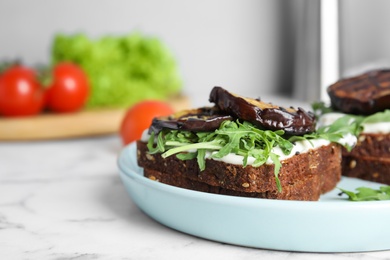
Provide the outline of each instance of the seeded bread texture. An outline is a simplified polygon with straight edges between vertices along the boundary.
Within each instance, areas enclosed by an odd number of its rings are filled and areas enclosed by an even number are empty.
[[[144,169],[144,176],[152,180],[179,187],[192,190],[205,192],[226,195],[245,197],[260,198],[287,200],[317,200],[321,194],[319,187],[319,183],[320,179],[318,175],[310,175],[285,186],[281,192],[275,191],[277,190],[262,192],[245,192],[226,189],[218,186],[214,186],[198,181],[187,178],[180,173],[164,173],[154,170],[148,169]]]
[[[353,177],[385,184],[390,185],[390,134],[373,134],[363,133],[359,135],[357,145],[349,152],[343,148],[342,153],[343,158],[342,161],[342,175],[350,177]]]
[[[358,138],[358,142],[351,152],[349,152],[343,147],[343,156],[366,157],[373,157],[390,158],[390,134],[381,134],[361,133]]]
[[[259,167],[237,165],[209,159],[206,160],[206,167],[204,171],[200,171],[195,159],[183,161],[178,159],[174,155],[163,159],[160,154],[149,154],[146,143],[139,141],[137,143],[137,156],[138,164],[144,168],[145,176],[172,185],[195,190],[230,195],[265,198],[301,200],[318,200],[320,194],[324,193],[333,189],[340,179],[341,173],[341,147],[333,143],[316,149],[312,149],[308,152],[296,155],[288,159],[282,161],[282,166],[279,173],[279,177],[282,188],[282,193],[278,192],[275,180],[273,164],[265,164]]]
[[[345,176],[357,178],[361,179],[390,185],[390,158],[365,157],[343,156],[342,165],[342,174]]]

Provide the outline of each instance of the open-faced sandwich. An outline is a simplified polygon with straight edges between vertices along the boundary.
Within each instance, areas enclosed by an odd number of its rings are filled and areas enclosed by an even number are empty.
[[[213,87],[209,99],[213,106],[181,111],[170,116],[155,118],[151,126],[137,143],[137,163],[144,168],[144,176],[152,180],[183,188],[206,192],[228,195],[274,199],[299,200],[318,200],[321,194],[332,190],[340,180],[341,172],[341,144],[349,148],[354,145],[349,143],[346,137],[350,132],[350,125],[338,122],[335,127],[329,126],[316,130],[316,123],[314,114],[301,108],[283,107],[263,102],[258,99],[247,98],[231,93],[220,87]]]
[[[342,79],[331,85],[327,89],[331,102],[331,106],[325,109],[320,113],[319,122],[320,125],[327,125],[333,123],[335,119],[359,123],[355,133],[358,137],[356,146],[350,151],[342,149],[342,174],[346,176],[360,178],[366,180],[378,182],[390,185],[390,70],[374,70],[352,77]]]

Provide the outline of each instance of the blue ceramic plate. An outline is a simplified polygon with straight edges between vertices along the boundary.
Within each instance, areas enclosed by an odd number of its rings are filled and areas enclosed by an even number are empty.
[[[136,156],[136,144],[132,143],[123,149],[118,159],[118,163],[121,178],[131,198],[142,211],[157,221],[169,227],[195,236],[216,241],[243,246],[267,249],[310,252],[353,252],[383,250],[390,250],[390,201],[356,202],[347,201],[345,197],[340,197],[338,188],[322,196],[319,202],[290,201],[235,197],[200,192],[174,187],[144,178],[142,169],[137,165]],[[378,188],[380,184],[349,178],[343,178],[337,186],[346,189],[353,190],[358,187],[363,186]]]

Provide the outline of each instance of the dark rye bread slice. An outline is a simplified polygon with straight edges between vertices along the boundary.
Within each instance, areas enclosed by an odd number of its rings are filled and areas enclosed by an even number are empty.
[[[181,173],[165,172],[161,172],[154,170],[144,168],[144,176],[152,180],[160,182],[174,186],[192,190],[217,194],[245,197],[260,198],[287,200],[303,200],[307,201],[314,200],[318,200],[321,194],[319,182],[320,180],[319,175],[310,175],[301,180],[298,180],[293,183],[283,187],[282,193],[275,190],[264,192],[244,192],[231,190],[215,186],[208,185],[208,184],[187,178]]]
[[[354,156],[343,156],[342,165],[342,174],[345,176],[357,178],[361,179],[390,185],[390,157],[384,158],[379,157],[359,156],[358,157]]]
[[[349,152],[344,148],[342,152],[343,156],[352,156],[357,158],[360,157],[373,157],[390,158],[390,134],[363,133],[361,133],[358,138],[358,141],[355,147]]]
[[[358,178],[390,185],[390,134],[381,134],[361,133],[358,138],[358,141],[355,147],[349,152],[343,148],[342,153],[343,157],[342,162],[342,175]]]
[[[191,160],[182,161],[173,156],[163,159],[160,154],[149,155],[145,142],[137,141],[137,154],[138,164],[145,169],[152,170],[163,173],[184,174],[186,178],[212,186],[237,192],[252,193],[272,193],[277,192],[274,173],[274,164],[265,164],[259,167],[237,165],[209,159],[206,160],[206,167],[204,171],[200,171],[195,159]],[[341,171],[341,149],[337,144],[332,144],[315,149],[310,150],[309,152],[296,155],[283,161],[281,169],[279,173],[279,178],[283,189],[309,177],[317,175],[318,181],[317,189],[322,193],[332,190],[340,179]]]

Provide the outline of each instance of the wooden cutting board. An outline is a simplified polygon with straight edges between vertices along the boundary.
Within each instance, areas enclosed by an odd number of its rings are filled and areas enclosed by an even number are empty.
[[[0,117],[0,141],[20,141],[71,138],[104,135],[117,133],[127,109],[109,108],[97,109],[84,110],[76,113],[58,114],[47,113],[37,116],[18,118],[10,118]],[[190,103],[188,97],[178,97],[168,101],[176,111],[190,107]]]

